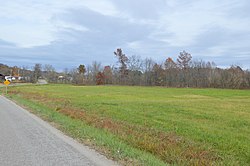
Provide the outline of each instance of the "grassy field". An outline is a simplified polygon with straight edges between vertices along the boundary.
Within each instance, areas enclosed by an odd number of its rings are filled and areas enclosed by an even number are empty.
[[[111,86],[82,86],[60,85],[44,85],[42,86],[32,86],[10,87],[10,97],[29,108],[35,113],[47,120],[52,122],[59,128],[76,139],[85,143],[90,144],[114,159],[125,165],[213,165],[250,165],[250,90],[244,90],[200,89],[178,89],[155,87],[133,87]]]

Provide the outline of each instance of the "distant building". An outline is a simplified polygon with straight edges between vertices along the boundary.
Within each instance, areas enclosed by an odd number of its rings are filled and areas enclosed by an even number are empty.
[[[65,77],[63,76],[58,76],[58,79],[61,80],[65,79]]]
[[[5,80],[5,75],[4,75],[0,73],[0,80]]]
[[[11,76],[6,76],[4,77],[6,81],[7,80],[11,82],[11,81],[15,81],[17,79],[15,77]]]

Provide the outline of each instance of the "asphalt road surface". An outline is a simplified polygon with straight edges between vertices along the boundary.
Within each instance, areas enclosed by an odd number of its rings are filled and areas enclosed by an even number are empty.
[[[15,104],[4,97],[0,95],[0,166],[87,166],[92,165],[99,166],[106,166],[117,165],[116,163],[107,159],[93,150],[77,142],[71,138],[65,135],[45,122],[34,115],[23,109]]]

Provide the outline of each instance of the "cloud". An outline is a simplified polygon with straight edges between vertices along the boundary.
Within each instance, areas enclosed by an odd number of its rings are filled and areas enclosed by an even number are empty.
[[[250,15],[248,11],[250,6],[250,2],[246,0],[221,0],[223,1],[211,0],[198,1],[190,0],[157,0],[153,1],[147,0],[130,1],[102,0],[97,1],[87,0],[73,0],[69,1],[65,0],[44,1],[32,0],[14,0],[10,1],[3,1],[0,7],[1,12],[0,29],[0,60],[13,64],[20,62],[30,64],[33,62],[50,63],[61,69],[78,65],[79,63],[90,64],[95,60],[100,61],[104,64],[113,64],[116,60],[112,52],[118,47],[123,48],[124,52],[129,55],[137,54],[143,58],[147,57],[151,57],[160,62],[164,60],[169,56],[175,59],[180,51],[185,50],[191,53],[194,58],[215,61],[219,65],[223,66],[235,63],[240,63],[247,68],[250,68],[248,63],[250,60],[249,48],[250,40],[249,30],[250,22]]]
[[[154,0],[153,4],[151,0],[139,0],[133,1],[133,3],[130,2],[132,1],[122,1],[112,0],[117,9],[120,13],[120,15],[118,16],[123,17],[128,19],[131,21],[137,21],[144,20],[151,21],[158,17],[163,9],[164,9],[165,3],[166,5],[165,0]]]
[[[0,48],[7,47],[14,47],[17,46],[13,43],[5,41],[1,39],[0,40]]]
[[[76,30],[85,30],[84,27],[79,27],[78,25],[74,25],[62,22],[63,21],[52,19],[58,15],[65,12],[70,9],[75,8],[80,8],[84,7],[104,15],[113,15],[116,13],[115,9],[109,1],[103,0],[98,2],[96,1],[94,2],[90,0],[75,0],[69,1],[65,0],[57,1],[45,1],[31,0],[27,1],[23,0],[14,0],[12,1],[5,1],[1,3],[0,10],[1,10],[0,17],[4,18],[0,22],[0,32],[1,30],[0,38],[14,43],[21,47],[30,47],[49,44],[58,39],[54,35],[59,29],[66,28],[72,28]]]

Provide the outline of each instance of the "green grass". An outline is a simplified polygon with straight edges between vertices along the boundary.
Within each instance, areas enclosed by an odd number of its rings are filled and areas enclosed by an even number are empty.
[[[154,87],[135,87],[113,86],[82,86],[60,85],[46,85],[44,86],[32,86],[10,87],[11,96],[16,100],[29,107],[33,110],[39,111],[50,120],[58,124],[63,130],[76,138],[83,140],[96,140],[91,142],[106,149],[107,149],[115,159],[134,162],[144,165],[160,165],[164,161],[165,163],[181,165],[208,165],[212,164],[219,165],[250,165],[250,90],[244,90],[202,89],[181,89]],[[85,115],[81,115],[76,111],[70,113],[70,109],[83,111]],[[40,109],[47,105],[46,109]],[[119,155],[117,155],[117,149],[119,149]],[[104,123],[100,124],[103,119]]]

